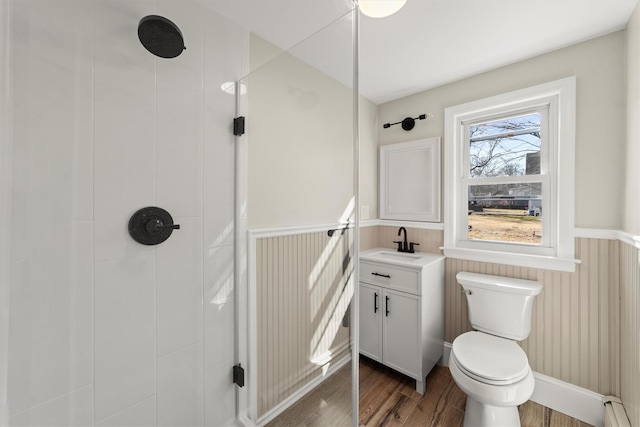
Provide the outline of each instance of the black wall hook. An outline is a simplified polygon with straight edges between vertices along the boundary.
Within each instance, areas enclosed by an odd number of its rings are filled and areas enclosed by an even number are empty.
[[[418,120],[423,120],[427,118],[427,114],[422,114],[415,118],[407,117],[401,121],[400,122],[392,123],[387,123],[383,125],[383,128],[387,129],[394,125],[401,124],[403,129],[406,131],[409,131],[413,129],[415,125],[415,121]],[[432,117],[432,114],[429,114],[429,117]]]
[[[128,226],[129,233],[136,242],[146,245],[156,245],[167,240],[175,229],[180,229],[180,224],[173,224],[173,219],[167,211],[158,207],[145,207],[135,212],[130,219]]]

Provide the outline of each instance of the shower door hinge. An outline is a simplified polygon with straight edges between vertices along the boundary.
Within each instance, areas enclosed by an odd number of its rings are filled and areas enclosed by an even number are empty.
[[[233,134],[236,136],[240,136],[244,134],[245,132],[245,118],[244,116],[240,116],[233,119]]]
[[[241,364],[236,364],[238,365],[233,366],[233,383],[237,384],[240,387],[244,387],[245,381],[245,377],[244,370],[241,366]]]

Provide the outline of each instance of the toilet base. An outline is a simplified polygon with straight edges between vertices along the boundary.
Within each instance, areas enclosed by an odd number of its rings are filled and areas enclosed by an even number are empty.
[[[464,418],[464,427],[521,427],[518,406],[495,406],[481,403],[467,396],[466,406]]]

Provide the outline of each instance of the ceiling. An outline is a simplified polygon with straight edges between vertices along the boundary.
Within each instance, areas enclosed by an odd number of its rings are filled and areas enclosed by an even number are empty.
[[[362,95],[379,104],[406,96],[625,28],[638,0],[409,0],[404,8],[390,18],[374,19],[361,15],[360,34],[359,88]],[[211,7],[282,49],[288,49],[315,33],[308,41],[298,46],[293,53],[339,80],[349,82],[352,69],[344,66],[350,61],[351,49],[343,40],[349,40],[350,16],[335,21],[349,12],[352,0],[207,0]],[[332,23],[328,30],[318,31]]]

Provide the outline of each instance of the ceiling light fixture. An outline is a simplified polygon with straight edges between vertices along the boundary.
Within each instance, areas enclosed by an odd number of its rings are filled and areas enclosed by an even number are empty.
[[[406,4],[407,0],[359,0],[358,3],[360,10],[364,15],[374,18],[380,18],[387,17],[397,12]]]

